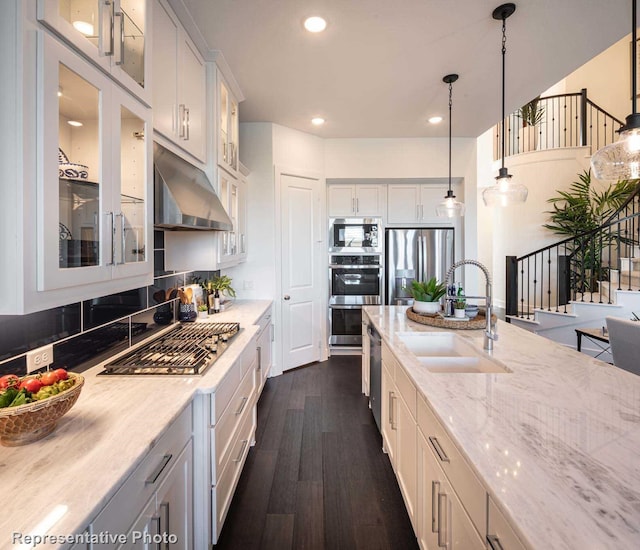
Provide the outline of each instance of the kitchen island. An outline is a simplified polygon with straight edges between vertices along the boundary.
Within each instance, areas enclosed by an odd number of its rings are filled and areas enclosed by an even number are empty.
[[[255,323],[272,306],[268,300],[238,301],[229,309],[198,322],[240,322],[241,330],[231,341],[225,352],[202,376],[97,376],[103,365],[98,365],[83,373],[85,384],[77,403],[59,422],[55,431],[44,439],[25,446],[0,449],[0,485],[5,496],[0,525],[0,548],[13,548],[12,533],[66,535],[82,532],[110,500],[167,430],[197,395],[213,393],[249,345],[254,342],[259,329]],[[43,544],[36,548],[53,548],[59,545]],[[254,358],[256,349],[246,351]]]
[[[536,549],[627,549],[640,548],[640,377],[503,322],[498,322],[499,339],[491,353],[483,350],[483,330],[454,330],[459,337],[473,345],[478,355],[497,360],[511,371],[502,373],[431,373],[401,340],[404,332],[433,332],[439,329],[413,322],[406,317],[406,307],[366,306],[363,310],[363,320],[370,320],[417,390],[418,398],[424,399],[485,489],[488,497],[505,517],[525,547]]]

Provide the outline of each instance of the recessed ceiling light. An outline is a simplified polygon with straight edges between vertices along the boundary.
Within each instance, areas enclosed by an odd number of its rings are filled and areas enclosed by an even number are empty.
[[[86,36],[94,36],[94,27],[91,23],[83,21],[73,21],[72,26],[77,30]]]
[[[432,124],[437,124],[441,122],[442,122],[443,118],[442,116],[433,116],[428,119],[428,122]]]
[[[316,33],[324,31],[327,25],[327,23],[325,19],[321,17],[317,16],[313,16],[307,18],[304,22],[304,26],[309,32]]]
[[[70,125],[74,127],[80,127],[84,125],[81,122],[73,120],[69,120],[68,123]]]
[[[314,117],[313,119],[312,117],[311,123],[316,126],[320,126],[324,124],[325,123],[325,119],[321,117]]]

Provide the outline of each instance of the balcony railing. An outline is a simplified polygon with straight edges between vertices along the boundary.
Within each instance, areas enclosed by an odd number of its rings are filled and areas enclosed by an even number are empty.
[[[538,100],[538,106],[542,111],[542,120],[537,124],[524,126],[518,111],[509,115],[505,118],[505,156],[533,151],[569,147],[587,146],[591,148],[591,153],[616,140],[618,130],[624,123],[588,99],[586,89],[582,89],[580,93],[572,93],[543,97]],[[498,124],[495,129],[494,160],[500,159],[501,133],[502,124]]]

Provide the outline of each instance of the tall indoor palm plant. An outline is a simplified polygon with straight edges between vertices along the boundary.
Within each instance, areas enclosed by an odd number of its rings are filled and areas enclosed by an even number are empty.
[[[558,191],[558,196],[550,198],[547,202],[552,204],[554,210],[548,211],[550,222],[542,226],[557,234],[574,238],[565,245],[571,261],[571,288],[576,292],[592,292],[596,290],[597,281],[609,280],[609,267],[603,267],[603,252],[607,247],[616,246],[629,240],[625,237],[610,231],[596,231],[603,225],[621,208],[638,185],[638,180],[622,180],[601,190],[596,189],[592,184],[590,171],[584,171],[571,185],[568,191]]]

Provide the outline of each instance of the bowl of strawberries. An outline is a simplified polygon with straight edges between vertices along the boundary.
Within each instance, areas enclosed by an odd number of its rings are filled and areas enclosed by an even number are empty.
[[[84,377],[78,374],[68,372],[64,369],[57,369],[42,373],[20,377],[11,374],[0,377],[0,444],[7,446],[19,446],[36,441],[53,432],[59,419],[74,405],[78,398],[84,382]]]

